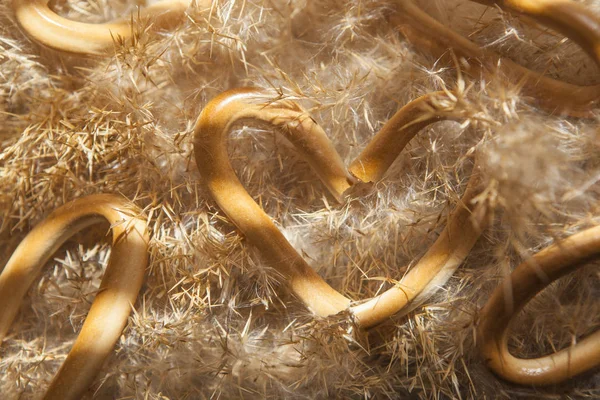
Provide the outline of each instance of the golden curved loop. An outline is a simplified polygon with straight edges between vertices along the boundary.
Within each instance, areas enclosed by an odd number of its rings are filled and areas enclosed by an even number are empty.
[[[293,291],[315,314],[323,316],[334,314],[346,309],[350,301],[329,286],[306,262],[293,248],[266,214],[247,192],[240,182],[230,164],[227,149],[227,136],[233,124],[243,119],[252,119],[268,123],[276,127],[300,152],[315,170],[336,199],[340,199],[344,191],[351,186],[352,180],[338,154],[322,129],[293,101],[272,101],[273,93],[251,87],[226,91],[208,103],[201,113],[195,125],[194,150],[197,165],[210,193],[219,206],[245,236],[251,244],[257,247],[267,262],[287,279]]]
[[[434,243],[425,254],[403,277],[396,285],[380,295],[350,308],[357,322],[364,327],[370,327],[379,324],[399,312],[406,313],[422,303],[449,279],[457,268],[463,262],[478,239],[486,221],[486,213],[473,213],[474,200],[480,191],[478,167],[476,163],[460,203],[447,218],[446,226]],[[461,120],[462,118],[451,113],[439,113],[440,102],[449,98],[446,92],[433,92],[412,101],[400,109],[371,140],[361,153],[350,165],[349,171],[363,182],[374,182],[380,180],[411,139],[419,132],[431,124],[445,120]]]
[[[550,113],[559,113],[579,117],[593,117],[600,106],[600,85],[581,86],[553,79],[528,69],[491,51],[484,49],[445,26],[416,6],[412,0],[405,0],[397,3],[398,12],[391,16],[391,20],[408,40],[421,50],[425,50],[437,57],[445,57],[449,48],[458,56],[473,61],[466,72],[476,77],[480,74],[484,74],[500,70],[511,82],[522,86],[523,93],[533,98],[539,107]],[[566,35],[577,43],[600,65],[600,20],[581,5],[568,1],[535,1],[513,0],[500,1],[484,0],[473,0],[484,5],[498,5],[510,11],[530,16]]]
[[[124,328],[143,281],[148,257],[148,236],[146,222],[139,218],[140,210],[122,197],[113,195],[92,195],[71,202],[57,209],[33,229],[18,246],[0,275],[0,343],[7,333],[19,309],[22,300],[41,269],[55,251],[69,238],[83,229],[104,220],[110,222],[113,235],[111,256],[100,286],[80,333],[67,357],[54,378],[44,398],[49,399],[80,399],[91,384],[106,358],[112,351]]]
[[[267,262],[287,279],[292,290],[312,312],[319,316],[327,316],[349,310],[360,326],[367,328],[379,324],[408,305],[414,306],[446,281],[465,257],[479,236],[479,231],[471,221],[471,203],[477,188],[477,174],[474,173],[462,203],[451,215],[447,227],[430,250],[396,287],[365,303],[351,307],[351,300],[330,287],[306,262],[289,243],[261,208],[250,196],[240,182],[230,164],[227,149],[227,134],[234,123],[242,119],[253,119],[275,125],[302,153],[337,200],[341,199],[342,195],[353,183],[338,154],[321,128],[294,102],[287,100],[270,100],[272,94],[259,89],[245,88],[225,92],[210,102],[202,111],[195,125],[194,149],[197,165],[209,191],[220,207],[245,236],[261,253]],[[412,137],[426,125],[445,118],[432,113],[433,100],[445,93],[436,93],[425,96],[401,109],[385,126],[350,169],[355,176],[366,182],[380,178]]]
[[[594,59],[596,63],[600,66],[600,19],[595,15],[585,6],[571,0],[472,0],[478,3],[488,6],[497,6],[503,9],[519,15],[527,16],[556,31],[575,42]]]
[[[58,15],[48,7],[48,0],[13,0],[12,4],[17,22],[28,36],[37,42],[52,49],[82,55],[106,55],[108,51],[114,47],[115,38],[129,39],[134,31],[132,22],[153,17],[152,29],[168,29],[173,27],[183,20],[182,16],[190,4],[192,0],[165,0],[142,9],[138,13],[106,23],[94,24],[73,21]],[[212,0],[199,0],[197,2],[201,8],[209,8]]]
[[[512,273],[494,292],[480,314],[478,330],[478,344],[488,367],[504,379],[518,384],[531,385],[548,385],[557,384],[600,365],[600,330],[571,346],[550,355],[532,359],[523,359],[512,356],[508,349],[508,336],[513,318],[535,295],[554,281],[584,265],[593,258],[600,256],[600,225],[571,236],[542,250],[518,266]]]

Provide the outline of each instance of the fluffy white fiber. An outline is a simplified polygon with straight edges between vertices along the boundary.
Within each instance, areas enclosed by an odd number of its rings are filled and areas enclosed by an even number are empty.
[[[138,25],[135,43],[116,43],[111,58],[82,58],[44,49],[29,41],[14,22],[9,0],[0,0],[0,270],[25,233],[56,207],[85,194],[121,193],[145,210],[152,230],[150,262],[144,287],[123,335],[88,394],[90,398],[190,399],[271,398],[600,398],[600,376],[597,370],[551,388],[520,387],[500,380],[486,368],[473,340],[479,310],[500,281],[524,258],[558,239],[600,223],[600,112],[587,120],[546,114],[500,74],[482,81],[465,75],[457,65],[446,65],[405,40],[387,19],[395,0],[217,1],[209,12],[191,7],[180,27],[170,32],[150,33],[143,24]],[[348,164],[398,108],[421,95],[441,88],[459,92],[457,106],[468,116],[467,123],[442,122],[417,134],[383,180],[352,195],[344,204],[336,204],[307,164],[272,130],[255,124],[240,125],[231,136],[229,152],[241,180],[294,246],[333,287],[356,300],[368,298],[393,285],[433,243],[465,187],[474,154],[480,155],[487,200],[496,207],[493,219],[467,260],[426,305],[368,332],[358,331],[344,316],[323,320],[312,316],[244,240],[208,195],[194,162],[191,129],[201,109],[220,92],[242,86],[270,87],[300,102],[327,133]],[[36,399],[45,390],[70,348],[85,318],[110,252],[104,225],[75,237],[57,253],[27,295],[21,311],[0,349],[0,398]],[[417,2],[439,20],[474,40],[534,70],[578,84],[600,83],[599,69],[575,43],[498,11],[460,0]],[[600,328],[600,276],[597,262],[562,279],[539,295],[521,314],[511,336],[511,350],[522,357],[546,354]],[[51,4],[60,14],[79,21],[100,22],[135,9],[132,1],[76,0]],[[600,0],[583,2],[600,13]]]

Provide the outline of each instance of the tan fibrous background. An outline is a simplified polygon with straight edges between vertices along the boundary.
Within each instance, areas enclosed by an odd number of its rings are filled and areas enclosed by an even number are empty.
[[[198,399],[261,398],[597,398],[600,394],[598,370],[559,386],[537,389],[506,384],[487,370],[476,349],[474,334],[479,310],[498,283],[524,258],[560,238],[600,223],[600,120],[547,115],[501,75],[479,81],[463,74],[456,66],[443,64],[404,40],[386,19],[395,1],[215,1],[211,10],[190,9],[178,30],[154,34],[138,23],[134,43],[117,43],[110,57],[89,59],[62,54],[32,44],[13,21],[9,0],[0,1],[0,269],[28,231],[55,208],[74,198],[95,193],[120,193],[145,210],[152,232],[150,261],[146,280],[126,329],[88,394],[90,398]],[[324,128],[346,162],[350,162],[399,107],[425,93],[446,88],[460,93],[457,106],[469,117],[465,123],[442,122],[416,136],[383,180],[337,205],[309,167],[275,131],[255,123],[240,124],[231,135],[229,150],[239,177],[296,248],[332,286],[359,301],[394,285],[435,240],[465,187],[475,153],[480,157],[488,200],[495,205],[493,220],[464,264],[427,304],[368,333],[356,331],[344,318],[316,319],[294,298],[216,206],[204,188],[193,157],[192,127],[202,107],[223,90],[256,85],[298,100]],[[2,399],[39,398],[62,362],[84,320],[110,254],[106,226],[99,226],[77,236],[55,254],[29,292],[20,313],[0,349],[0,392]],[[600,83],[599,69],[573,42],[505,14],[463,0],[418,2],[441,22],[536,71],[579,84]],[[529,304],[512,331],[511,348],[516,355],[531,357],[562,348],[600,327],[600,278],[597,262],[555,283]],[[79,21],[100,22],[135,11],[135,1],[75,0],[50,4],[60,14]],[[583,2],[600,13],[600,0]]]

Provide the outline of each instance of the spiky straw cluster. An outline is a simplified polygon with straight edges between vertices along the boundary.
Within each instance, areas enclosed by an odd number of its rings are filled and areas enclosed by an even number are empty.
[[[155,35],[146,23],[137,24],[133,42],[116,42],[111,58],[85,59],[40,49],[19,32],[12,18],[8,0],[0,2],[0,266],[30,228],[60,204],[88,193],[121,193],[145,210],[152,232],[149,272],[128,327],[89,394],[96,397],[179,398],[320,398],[367,397],[476,398],[553,397],[594,398],[600,394],[598,373],[588,374],[559,387],[540,389],[513,386],[496,378],[484,366],[473,341],[478,312],[501,279],[524,258],[555,240],[600,222],[600,134],[597,117],[583,120],[541,113],[500,74],[480,80],[462,74],[461,59],[453,67],[441,64],[400,37],[386,18],[393,1],[219,2],[210,12],[190,8],[187,18],[176,31]],[[468,154],[480,153],[487,200],[496,206],[494,220],[453,278],[426,306],[367,333],[358,331],[343,318],[316,319],[297,302],[227,221],[206,192],[192,156],[192,124],[205,104],[225,89],[251,85],[277,89],[285,96],[299,101],[324,128],[347,163],[401,105],[433,90],[450,89],[460,93],[455,103],[469,118],[465,124],[442,122],[415,138],[384,179],[337,207],[307,166],[290,147],[262,126],[240,126],[230,141],[230,154],[240,179],[295,247],[331,285],[353,299],[371,297],[390,287],[431,246],[463,191],[471,168]],[[110,247],[90,231],[59,251],[29,295],[0,352],[0,392],[4,398],[33,398],[46,387],[71,346],[100,281]],[[459,0],[418,4],[466,36],[540,72],[582,84],[598,83],[598,68],[572,43],[497,11]],[[598,266],[593,264],[546,289],[520,316],[511,345],[518,356],[533,356],[563,347],[600,326]],[[98,22],[113,14],[107,1],[61,4],[61,13],[73,19]],[[599,1],[584,1],[598,12]]]

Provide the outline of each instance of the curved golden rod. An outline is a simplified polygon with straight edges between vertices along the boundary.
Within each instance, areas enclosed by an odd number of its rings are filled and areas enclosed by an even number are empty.
[[[152,29],[168,29],[182,22],[184,13],[190,5],[191,0],[165,0],[142,9],[138,13],[106,23],[95,24],[76,22],[60,16],[48,7],[48,0],[13,0],[12,4],[17,22],[28,36],[37,42],[52,49],[82,55],[106,55],[114,46],[114,41],[118,38],[129,39],[135,31],[131,24],[142,19],[152,18]],[[211,0],[196,0],[200,7],[207,8],[211,6]]]
[[[521,86],[523,93],[533,98],[539,107],[550,113],[560,113],[577,117],[593,117],[600,106],[600,85],[581,86],[545,77],[491,51],[484,49],[445,26],[416,6],[412,0],[405,0],[397,3],[398,11],[391,16],[391,20],[408,40],[419,49],[425,50],[436,57],[447,57],[449,48],[459,57],[463,57],[471,61],[469,68],[466,72],[476,77],[481,74],[489,74],[499,69],[511,82]],[[596,51],[600,40],[600,21],[580,5],[563,5],[571,12],[565,16],[555,16],[554,20],[563,22],[560,31],[567,34],[585,48],[600,65],[600,58]],[[538,19],[544,21],[549,25],[558,29],[558,22],[553,24],[542,18],[545,12],[533,13],[533,7],[529,7],[529,15],[540,15]],[[524,1],[512,1],[514,7],[510,8],[505,4],[505,8],[513,10],[525,10],[524,6],[517,9],[516,4],[524,4]],[[577,33],[589,31],[593,36],[581,41]],[[500,3],[493,1],[478,1],[483,4]],[[568,22],[573,23],[572,30],[567,30]],[[580,19],[586,23],[577,24]]]
[[[508,335],[513,318],[533,297],[552,282],[584,265],[593,258],[600,256],[600,225],[571,236],[544,249],[519,265],[505,281],[494,292],[480,314],[478,330],[478,344],[488,366],[497,374],[508,381],[525,385],[551,385],[556,384],[596,367],[600,366],[600,331],[595,332],[572,346],[552,354],[533,359],[523,359],[514,357],[508,350]]]
[[[360,326],[369,327],[379,324],[400,311],[406,313],[422,303],[449,279],[459,265],[463,262],[478,239],[486,221],[486,213],[473,213],[474,199],[480,192],[478,167],[475,163],[472,174],[460,203],[447,218],[446,226],[438,238],[425,254],[403,277],[395,286],[382,294],[363,303],[349,308]],[[430,124],[444,120],[459,120],[460,118],[448,113],[439,113],[439,101],[448,98],[446,92],[434,92],[423,96],[407,104],[392,117],[369,143],[362,152],[351,164],[349,171],[363,182],[374,182],[380,180],[410,140],[419,132]]]
[[[576,43],[593,58],[600,67],[600,18],[592,13],[586,6],[571,0],[472,0],[478,3],[488,6],[497,6],[514,14],[529,17],[558,32]]]
[[[335,197],[339,199],[352,182],[339,156],[321,128],[293,101],[268,101],[269,92],[250,88],[226,91],[210,102],[201,113],[195,125],[194,149],[198,167],[209,191],[220,207],[253,245],[257,247],[266,261],[286,278],[292,290],[313,313],[324,317],[349,309],[360,326],[367,328],[382,322],[404,307],[422,299],[446,281],[455,269],[463,260],[479,236],[479,231],[471,222],[471,201],[476,190],[477,178],[472,178],[462,204],[450,215],[448,225],[431,249],[411,271],[400,282],[397,287],[366,303],[350,307],[351,300],[331,288],[304,260],[289,243],[256,202],[252,199],[239,181],[229,162],[227,150],[227,134],[234,123],[242,119],[253,119],[273,124],[299,149]],[[354,175],[366,181],[381,177],[406,144],[423,127],[444,117],[432,114],[431,106],[436,104],[436,96],[444,96],[442,92],[423,97],[401,109],[375,138],[376,147],[393,148],[394,154],[383,154],[381,163],[371,161],[377,152],[369,146],[350,169]],[[370,166],[369,178],[363,173],[365,164]]]
[[[336,199],[340,200],[343,192],[351,186],[352,180],[338,154],[324,132],[305,111],[292,101],[272,101],[273,93],[253,88],[242,88],[225,92],[214,99],[203,109],[195,125],[194,149],[197,166],[212,196],[224,212],[245,236],[251,244],[257,247],[268,263],[285,277],[294,292],[314,314],[325,316],[335,314],[347,308],[351,301],[330,287],[304,260],[294,249],[275,225],[243,187],[230,164],[227,149],[227,136],[233,124],[243,119],[252,119],[268,123],[276,127],[303,155]]]
[[[111,224],[113,235],[111,256],[99,289],[81,330],[70,352],[54,378],[44,398],[49,399],[79,399],[88,389],[106,358],[112,351],[124,328],[143,281],[148,255],[148,240],[146,222],[138,217],[141,211],[122,197],[113,195],[92,195],[71,202],[57,209],[33,229],[18,246],[0,275],[0,343],[7,333],[18,311],[23,298],[43,266],[54,252],[69,238],[84,228],[105,220]]]

